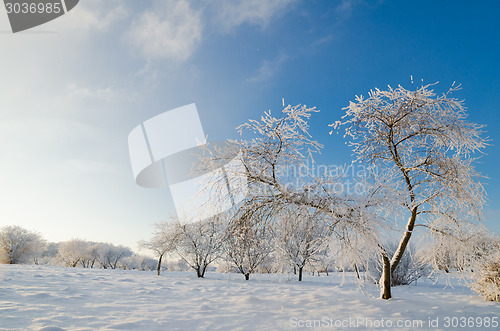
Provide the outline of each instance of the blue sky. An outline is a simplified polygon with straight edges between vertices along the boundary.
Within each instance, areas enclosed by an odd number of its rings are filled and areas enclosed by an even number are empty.
[[[366,94],[371,88],[401,85],[409,89],[422,83],[440,82],[435,89],[444,93],[455,80],[463,89],[454,95],[466,101],[471,121],[486,124],[491,143],[477,168],[490,179],[485,180],[489,201],[486,211],[488,228],[500,234],[500,177],[497,170],[500,159],[498,146],[500,117],[496,98],[500,89],[498,55],[500,51],[499,22],[500,3],[496,1],[313,1],[297,0],[197,1],[191,0],[155,1],[82,0],[71,12],[50,23],[12,35],[4,8],[0,8],[0,153],[0,225],[16,224],[40,231],[49,241],[61,241],[76,237],[97,241],[108,241],[135,247],[137,241],[150,237],[153,223],[164,220],[173,209],[168,190],[143,189],[135,184],[130,167],[127,145],[127,134],[141,122],[170,109],[195,102],[206,134],[210,141],[236,137],[234,128],[250,118],[257,118],[266,110],[280,111],[283,97],[288,105],[302,103],[322,110],[310,121],[313,137],[326,146],[318,161],[330,165],[350,162],[350,152],[340,135],[329,136],[329,125],[342,115],[342,110],[355,95]]]

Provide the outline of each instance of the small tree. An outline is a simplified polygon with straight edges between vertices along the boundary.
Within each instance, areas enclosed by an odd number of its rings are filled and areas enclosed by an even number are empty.
[[[128,247],[122,246],[116,246],[112,244],[108,243],[99,243],[99,262],[101,266],[106,269],[108,268],[115,269],[119,266],[119,262],[124,258],[132,255],[132,251]]]
[[[146,241],[140,241],[139,246],[146,248],[150,250],[156,255],[158,259],[157,268],[157,275],[160,275],[162,265],[162,261],[165,255],[170,252],[174,251],[175,247],[175,243],[180,232],[178,222],[164,222],[155,224],[155,230],[151,239]]]
[[[83,266],[89,268],[94,268],[95,264],[99,261],[100,255],[100,243],[90,242],[88,244],[86,259],[83,262]]]
[[[272,226],[272,220],[269,213],[264,211],[264,208],[259,208],[256,206],[246,206],[241,214],[239,213],[232,219],[226,231],[224,241],[224,249],[226,258],[237,268],[237,270],[245,276],[245,280],[249,280],[249,276],[263,263],[273,250],[273,240],[274,236]]]
[[[478,174],[474,168],[472,154],[482,150],[487,144],[481,136],[483,126],[466,121],[467,113],[462,101],[449,97],[451,93],[460,87],[453,87],[445,94],[438,96],[426,85],[414,91],[409,91],[400,86],[396,89],[370,91],[368,98],[358,97],[345,108],[346,114],[341,121],[337,121],[333,126],[346,125],[346,133],[358,161],[377,166],[384,175],[384,181],[374,178],[373,193],[390,191],[392,200],[382,205],[368,207],[372,209],[391,209],[396,217],[407,214],[408,218],[400,234],[401,239],[393,255],[379,241],[379,249],[383,267],[381,279],[381,298],[391,299],[390,276],[398,267],[416,227],[420,226],[430,230],[432,234],[442,234],[451,235],[472,229],[475,220],[480,220],[485,195]]]
[[[179,231],[175,243],[175,251],[191,268],[195,270],[199,278],[203,278],[208,266],[213,262],[220,257],[223,240],[224,230],[220,215],[206,220],[193,223],[189,223],[182,225],[178,225]]]
[[[293,205],[286,207],[277,217],[276,236],[276,243],[279,250],[286,259],[289,260],[298,271],[298,280],[302,281],[303,270],[307,263],[312,262],[321,252],[326,250],[327,246],[327,240],[329,236],[328,229],[326,225],[326,221],[321,218],[322,214],[317,212],[317,210]]]
[[[0,229],[0,263],[13,264],[26,263],[31,259],[42,254],[43,251],[46,244],[45,240],[36,232],[27,230],[19,226],[5,226]]]

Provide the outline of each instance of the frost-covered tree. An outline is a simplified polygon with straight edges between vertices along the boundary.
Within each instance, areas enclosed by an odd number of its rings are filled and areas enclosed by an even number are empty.
[[[121,245],[117,246],[109,243],[99,243],[99,262],[102,268],[106,269],[108,268],[115,269],[119,266],[119,262],[124,258],[132,255],[132,251],[127,247]]]
[[[302,105],[292,106],[288,105],[276,117],[269,110],[258,120],[250,120],[237,128],[242,138],[230,141],[225,148],[214,148],[207,153],[208,157],[200,163],[200,173],[205,173],[222,163],[227,164],[236,159],[240,161],[241,166],[228,167],[207,181],[207,189],[214,193],[214,203],[221,201],[234,201],[234,197],[244,197],[236,207],[229,220],[228,232],[226,244],[227,257],[248,278],[249,274],[255,270],[255,263],[261,263],[270,253],[266,241],[258,239],[262,235],[272,237],[270,233],[280,211],[289,206],[313,210],[318,219],[325,220],[325,226],[329,232],[347,232],[351,231],[364,235],[367,241],[373,240],[373,225],[367,221],[368,217],[365,206],[372,202],[368,199],[352,198],[344,194],[337,194],[333,188],[337,184],[341,184],[339,176],[329,173],[319,174],[310,172],[308,166],[314,163],[314,155],[323,147],[308,134],[308,119],[318,110]],[[225,194],[229,183],[231,188],[230,192]],[[231,185],[234,181],[245,185]]]
[[[49,242],[44,249],[38,261],[41,264],[57,264],[57,256],[59,247],[59,243],[51,242]]]
[[[310,271],[314,275],[315,271],[318,276],[323,272],[327,277],[331,271],[335,270],[335,266],[337,261],[334,255],[332,254],[330,246],[332,244],[328,244],[324,249],[322,249],[315,254],[313,259],[309,262],[306,270]]]
[[[260,212],[275,213],[288,203],[317,209],[322,212],[330,215],[330,219],[335,222],[345,221],[349,218],[343,216],[349,212],[349,207],[341,206],[342,200],[333,195],[327,186],[332,184],[332,178],[328,177],[302,176],[298,173],[298,169],[307,168],[307,162],[313,162],[313,155],[323,147],[308,134],[308,120],[312,114],[318,111],[314,108],[309,108],[304,105],[286,106],[279,115],[275,116],[269,111],[264,114],[260,120],[250,120],[237,128],[242,139],[236,140],[230,140],[226,148],[210,150],[207,157],[200,162],[200,173],[205,173],[219,165],[222,159],[226,165],[236,158],[241,162],[242,166],[229,167],[215,175],[207,182],[208,189],[216,196],[214,203],[221,201],[232,201],[234,197],[244,195],[242,203],[238,205],[239,213],[235,213],[235,220],[239,222],[239,215],[244,214],[246,208],[250,212],[256,208],[261,208]],[[232,186],[228,196],[224,196],[224,190],[219,188],[227,188],[228,178],[231,183],[235,182],[246,183],[245,185]]]
[[[41,255],[45,247],[46,243],[39,233],[27,230],[19,226],[5,226],[0,229],[0,263],[13,264],[26,263],[36,257]]]
[[[175,250],[175,243],[180,232],[178,222],[174,221],[175,222],[163,222],[155,224],[155,230],[151,239],[144,241],[140,241],[139,246],[150,250],[156,255],[158,259],[157,268],[157,275],[160,275],[161,270],[162,266],[162,261],[165,255]]]
[[[94,267],[99,260],[101,251],[100,248],[100,243],[90,242],[89,241],[87,249],[87,253],[84,258],[85,259],[82,259],[81,263],[84,268],[94,268]]]
[[[89,242],[81,239],[71,239],[71,240],[59,243],[58,252],[57,258],[66,266],[71,267],[77,267],[78,264],[88,259],[89,251]],[[85,268],[85,263],[83,265]]]
[[[224,230],[224,225],[220,214],[209,219],[193,223],[187,223],[183,225],[178,224],[178,235],[175,241],[175,250],[181,259],[185,261],[191,268],[195,270],[199,278],[203,278],[209,265],[221,256],[221,251],[223,242]]]
[[[237,213],[229,224],[225,233],[224,244],[224,248],[226,259],[232,263],[241,274],[245,275],[245,280],[249,280],[250,274],[254,272],[267,258],[273,250],[273,241],[274,237],[273,226],[273,221],[268,212],[265,212],[265,208],[253,207],[246,206],[246,208],[239,209],[241,213]]]
[[[135,270],[148,271],[155,270],[157,265],[157,261],[156,260],[146,256],[133,253],[133,254],[122,259],[119,264],[119,267],[125,270]]]
[[[437,96],[428,84],[414,91],[407,90],[400,86],[396,89],[390,88],[385,91],[377,89],[370,91],[368,98],[359,96],[345,108],[346,114],[341,121],[337,121],[333,126],[346,125],[346,133],[358,161],[368,163],[379,168],[384,175],[382,180],[374,178],[372,194],[383,202],[367,206],[375,215],[383,209],[391,211],[396,218],[406,214],[408,218],[403,228],[399,229],[400,241],[394,254],[390,254],[381,242],[377,243],[384,268],[380,282],[381,286],[381,297],[388,300],[391,296],[391,275],[399,265],[413,234],[417,227],[429,230],[431,235],[444,234],[449,237],[473,230],[477,220],[481,219],[485,193],[480,181],[480,176],[474,167],[474,153],[479,152],[486,146],[482,126],[466,121],[467,113],[463,102],[449,96],[460,87],[453,87],[445,94]]]
[[[276,244],[281,256],[290,261],[298,271],[298,280],[302,281],[303,270],[307,263],[313,262],[328,246],[328,239],[330,235],[326,221],[322,218],[322,214],[313,209],[294,205],[290,205],[282,210],[277,217],[276,223]]]

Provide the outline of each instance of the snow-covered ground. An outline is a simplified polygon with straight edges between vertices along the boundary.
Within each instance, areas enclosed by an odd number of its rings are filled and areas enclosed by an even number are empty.
[[[378,299],[378,287],[369,285],[361,289],[348,278],[342,285],[342,273],[329,276],[305,276],[305,281],[299,283],[293,275],[251,275],[251,281],[244,281],[243,275],[208,273],[205,279],[197,279],[194,272],[166,272],[158,277],[152,272],[71,268],[46,266],[0,265],[0,330],[206,330],[260,330],[311,329],[315,325],[315,329],[399,330],[432,329],[451,330],[451,326],[469,323],[464,329],[475,330],[490,321],[490,330],[500,329],[493,327],[500,317],[500,304],[484,301],[454,279],[444,277],[434,284],[429,281],[419,281],[418,285],[393,288],[393,299],[386,301]],[[448,280],[454,287],[446,286]]]

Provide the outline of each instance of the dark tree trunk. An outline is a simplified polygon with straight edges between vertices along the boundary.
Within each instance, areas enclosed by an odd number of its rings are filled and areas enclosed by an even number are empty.
[[[380,280],[381,292],[381,298],[384,299],[389,299],[392,297],[391,292],[391,264],[389,259],[387,255],[386,254],[382,254],[383,262],[383,268],[382,275]]]
[[[161,266],[163,254],[161,254],[158,259],[157,270],[157,275],[160,275],[161,270]]]
[[[357,265],[358,264],[354,264],[355,271],[358,279],[360,279],[360,276],[359,271]]]
[[[251,273],[245,273],[244,276],[245,276],[245,280],[247,280],[248,282],[250,274]]]
[[[298,268],[299,272],[299,281],[302,281],[303,269],[303,267],[300,267]]]

